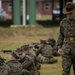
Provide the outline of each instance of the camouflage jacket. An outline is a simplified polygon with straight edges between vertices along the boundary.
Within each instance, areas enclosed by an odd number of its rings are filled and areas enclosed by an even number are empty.
[[[30,56],[26,55],[22,60],[21,64],[22,62],[22,68],[27,70],[30,71],[35,71],[36,69],[35,64],[32,60]]]
[[[27,55],[31,57],[36,57],[36,53],[32,50],[29,50]]]
[[[41,46],[39,50],[37,50],[36,55],[38,56],[40,54],[43,56],[48,58],[53,57],[52,52],[52,47],[49,45],[43,45],[45,46]]]
[[[57,43],[58,49],[62,48],[63,44],[63,43],[70,44],[68,43],[73,43],[74,42],[75,44],[75,41],[70,41],[70,37],[74,37],[75,39],[75,20],[70,19],[68,18],[64,18],[60,23],[60,28],[59,35]]]
[[[33,50],[29,50],[27,55],[30,56],[35,65],[36,65],[36,54]]]
[[[16,60],[10,60],[12,61],[8,61],[7,64],[10,68],[10,72],[9,75],[22,75],[22,66],[20,62]]]
[[[10,70],[9,66],[4,63],[1,65],[0,66],[0,75],[9,75]]]

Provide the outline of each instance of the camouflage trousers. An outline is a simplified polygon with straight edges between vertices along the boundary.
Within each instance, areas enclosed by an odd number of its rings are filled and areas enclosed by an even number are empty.
[[[70,71],[72,65],[73,67],[74,75],[75,75],[75,44],[69,44],[71,45],[65,44],[65,46],[63,46],[62,51],[62,69],[63,67],[62,75],[70,75]]]
[[[57,61],[58,60],[52,57],[53,58],[48,58],[41,56],[43,57],[39,57],[38,56],[37,61],[44,64],[44,63],[53,64],[51,63],[56,63]]]
[[[75,75],[75,54],[66,54],[62,55],[62,64],[63,70],[62,75],[70,75],[70,70],[72,65],[73,65],[74,75]]]

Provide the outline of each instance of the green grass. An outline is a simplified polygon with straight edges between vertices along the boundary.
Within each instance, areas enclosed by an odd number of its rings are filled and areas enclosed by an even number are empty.
[[[32,27],[28,27],[26,28],[0,28],[0,50],[3,49],[10,49],[14,50],[18,47],[19,47],[23,44],[27,43],[38,42],[41,40],[39,39],[43,39],[54,38],[56,41],[58,37],[59,27],[52,27],[46,28],[42,27],[38,28],[40,27],[36,27],[30,28]],[[40,71],[41,73],[41,75],[61,75],[62,71],[62,67],[61,63],[62,59],[61,61],[61,56],[59,57],[54,57],[58,59],[58,62],[54,64],[44,64],[40,65],[42,66]],[[6,53],[4,53],[0,52],[0,55],[5,58],[7,59],[8,58],[8,54]],[[71,75],[73,75],[73,70],[71,70]]]
[[[52,20],[52,15],[38,15],[40,16],[36,16],[36,20]]]
[[[38,42],[41,40],[39,39],[45,39],[52,38],[57,39],[58,35],[58,29],[60,28],[56,27],[48,28],[39,27],[41,28],[37,27],[32,27],[34,28],[29,27],[27,28],[0,28],[0,49],[15,49],[23,44],[27,43]]]
[[[57,57],[58,61],[57,63],[53,64],[42,64],[41,75],[61,75],[62,71],[61,64],[61,57]]]

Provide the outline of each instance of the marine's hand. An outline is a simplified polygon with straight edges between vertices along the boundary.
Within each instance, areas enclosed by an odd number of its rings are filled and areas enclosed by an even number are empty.
[[[61,56],[62,54],[62,49],[58,49],[58,52]]]

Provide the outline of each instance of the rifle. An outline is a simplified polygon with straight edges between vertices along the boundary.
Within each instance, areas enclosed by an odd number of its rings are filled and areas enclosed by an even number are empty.
[[[41,43],[35,42],[31,43],[31,44],[35,45],[39,45]]]
[[[7,53],[12,52],[12,50],[3,50],[3,48],[0,52]]]
[[[39,44],[41,43],[35,42],[31,43],[34,45],[34,48],[39,49]]]

